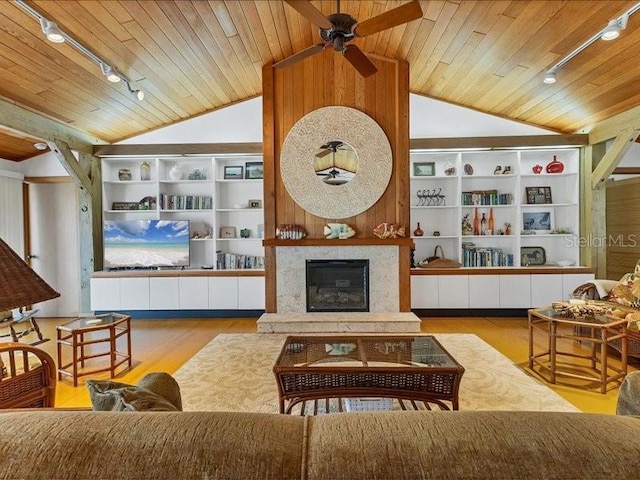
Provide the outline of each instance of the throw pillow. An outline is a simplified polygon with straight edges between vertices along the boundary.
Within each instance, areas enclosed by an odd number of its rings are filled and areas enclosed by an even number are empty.
[[[89,380],[86,382],[94,410],[99,411],[178,411],[182,410],[180,393],[178,384],[170,375],[162,373],[146,375],[136,386],[117,382]]]

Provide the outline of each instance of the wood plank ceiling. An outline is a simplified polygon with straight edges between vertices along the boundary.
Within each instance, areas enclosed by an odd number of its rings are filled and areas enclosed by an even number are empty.
[[[64,123],[111,143],[157,128],[175,123],[261,94],[261,68],[319,42],[318,29],[282,1],[231,1],[67,0],[26,2],[72,37],[130,78],[146,95],[142,103],[131,96],[124,85],[109,83],[97,65],[68,44],[47,42],[37,21],[11,1],[1,0],[0,5],[0,98]],[[569,134],[640,104],[640,65],[635,56],[640,47],[640,13],[634,15],[620,38],[612,42],[598,41],[560,69],[556,85],[546,85],[541,82],[544,72],[636,2],[630,0],[556,1],[423,0],[423,18],[355,41],[367,53],[409,61],[411,92]],[[402,1],[348,1],[340,3],[340,11],[363,21],[406,2]],[[32,138],[10,140],[6,130],[0,130],[0,158],[20,160],[38,153],[31,145]],[[317,0],[312,3],[326,15],[336,12],[335,1]]]

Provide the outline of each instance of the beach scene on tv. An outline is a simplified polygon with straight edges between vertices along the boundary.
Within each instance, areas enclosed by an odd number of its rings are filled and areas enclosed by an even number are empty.
[[[180,267],[189,265],[189,221],[142,220],[132,221],[105,221],[104,230],[104,268],[140,268],[163,267]]]

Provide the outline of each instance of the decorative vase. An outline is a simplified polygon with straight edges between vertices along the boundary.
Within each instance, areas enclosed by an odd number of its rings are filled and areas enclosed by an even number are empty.
[[[183,173],[176,163],[171,169],[169,172],[169,176],[171,180],[178,181],[176,180],[181,180],[183,176]]]
[[[119,169],[118,172],[118,177],[120,181],[130,181],[131,179],[131,171],[128,169]]]
[[[417,222],[417,227],[414,231],[414,236],[415,236],[419,237],[424,235],[424,233],[420,226],[420,222]]]
[[[148,181],[151,179],[150,174],[151,170],[151,166],[149,162],[144,160],[140,166],[140,180],[144,181]]]
[[[482,235],[486,235],[487,229],[487,220],[485,216],[485,213],[482,213],[482,217],[480,221],[480,234]]]
[[[564,169],[564,164],[561,162],[557,160],[557,156],[555,154],[552,161],[546,166],[546,172],[549,173],[562,173]]]
[[[473,235],[479,235],[480,233],[480,221],[478,215],[478,211],[476,207],[474,211],[473,228]]]
[[[533,167],[532,166],[532,170],[534,174],[539,174],[542,172],[543,168],[541,165],[537,164]]]
[[[493,210],[491,207],[490,210],[488,222],[488,227],[489,235],[493,235],[494,233],[494,221]]]

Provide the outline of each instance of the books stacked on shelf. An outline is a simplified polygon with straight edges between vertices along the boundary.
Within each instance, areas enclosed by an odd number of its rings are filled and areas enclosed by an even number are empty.
[[[163,210],[195,210],[212,209],[212,197],[208,196],[180,195],[170,195],[162,193],[160,195],[160,208]]]
[[[242,254],[226,253],[218,251],[216,254],[216,268],[220,270],[235,269],[264,269],[264,257],[260,256],[246,255]]]
[[[493,247],[477,247],[472,243],[463,243],[462,250],[462,259],[463,267],[486,267],[509,266],[514,266],[514,258],[513,254],[503,252],[502,249]]]
[[[462,197],[461,199],[462,205],[511,205],[513,202],[513,193],[500,193],[496,190],[484,190],[482,191],[476,191],[462,192]]]

